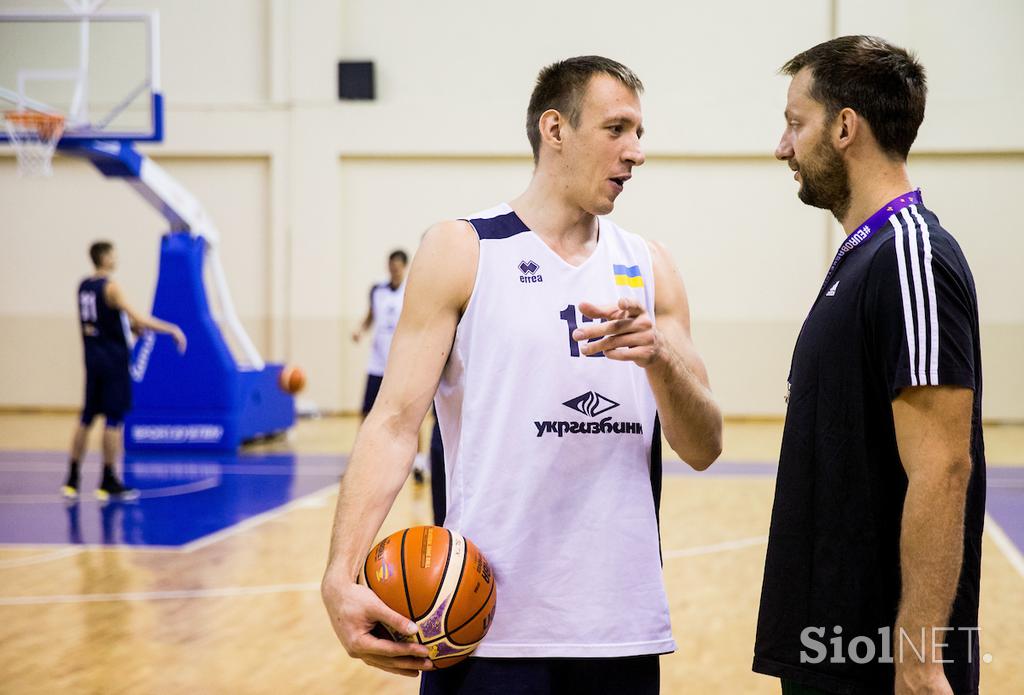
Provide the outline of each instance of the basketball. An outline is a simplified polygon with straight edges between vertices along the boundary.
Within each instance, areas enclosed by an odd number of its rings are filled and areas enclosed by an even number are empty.
[[[418,526],[399,531],[387,537],[369,552],[358,580],[375,592],[390,608],[414,621],[419,627],[419,632],[412,637],[397,636],[404,641],[417,640],[427,646],[431,660],[438,669],[456,664],[469,656],[487,633],[494,616],[496,597],[494,578],[488,561],[473,543],[456,532],[438,526]]]
[[[280,373],[279,381],[279,385],[282,390],[290,394],[295,394],[301,391],[304,387],[306,383],[306,377],[304,372],[300,367],[294,366],[285,366]]]

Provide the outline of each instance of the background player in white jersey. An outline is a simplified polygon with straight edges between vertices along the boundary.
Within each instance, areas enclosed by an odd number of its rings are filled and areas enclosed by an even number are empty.
[[[64,497],[77,499],[80,485],[79,465],[85,452],[88,433],[95,416],[101,414],[106,418],[102,443],[103,473],[96,495],[101,499],[116,498],[125,499],[137,497],[137,491],[125,487],[116,474],[115,468],[122,438],[123,419],[131,404],[131,388],[129,372],[130,351],[127,321],[133,331],[154,331],[172,336],[181,352],[186,350],[186,338],[178,326],[138,312],[128,304],[120,287],[111,277],[116,267],[116,252],[111,242],[99,241],[91,245],[89,253],[96,271],[80,283],[77,296],[86,375],[85,396],[80,422],[73,435],[68,475],[62,490]]]
[[[357,343],[373,326],[373,334],[370,357],[367,368],[368,375],[362,410],[364,418],[369,412],[378,394],[385,369],[392,340],[401,312],[404,295],[408,256],[404,250],[395,250],[388,257],[389,282],[375,284],[370,290],[368,311],[362,323],[352,335],[352,340]]]
[[[427,231],[410,274],[409,290],[379,398],[361,430],[341,487],[323,596],[336,633],[349,654],[383,670],[408,675],[423,671],[422,693],[658,692],[658,654],[674,650],[660,570],[656,514],[660,472],[659,420],[671,447],[696,470],[707,468],[721,451],[721,415],[710,391],[706,369],[690,338],[687,296],[679,274],[664,248],[621,230],[606,218],[634,169],[644,163],[639,79],[625,65],[590,55],[556,63],[541,71],[528,108],[527,129],[537,165],[527,190],[509,203],[461,220],[440,223]],[[418,426],[436,390],[448,476],[446,525],[471,537],[491,561],[498,583],[498,607],[491,630],[473,658],[446,670],[433,670],[423,645],[387,642],[370,634],[378,620],[407,635],[417,629],[352,580],[405,478],[416,450]]]
[[[389,254],[388,263],[389,280],[372,286],[370,290],[368,311],[363,321],[352,335],[353,342],[359,342],[365,333],[373,329],[372,339],[367,369],[367,378],[361,412],[363,419],[370,412],[379,393],[394,333],[401,313],[405,291],[405,280],[408,264],[408,256],[404,250],[398,249]],[[419,455],[413,467],[414,480],[418,483],[424,482],[426,465]]]

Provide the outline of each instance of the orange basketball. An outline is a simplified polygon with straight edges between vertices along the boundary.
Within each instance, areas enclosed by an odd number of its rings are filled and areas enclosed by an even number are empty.
[[[374,591],[390,608],[414,621],[419,627],[419,633],[409,637],[391,634],[392,638],[407,641],[416,640],[428,647],[430,657],[436,668],[444,668],[455,664],[469,656],[486,634],[493,619],[496,602],[496,589],[492,572],[487,560],[473,543],[456,532],[436,526],[422,526],[405,529],[388,536],[369,552],[358,580]]]
[[[282,370],[279,377],[279,385],[282,390],[290,394],[295,394],[301,391],[304,387],[306,383],[306,377],[304,372],[299,366],[285,366]]]

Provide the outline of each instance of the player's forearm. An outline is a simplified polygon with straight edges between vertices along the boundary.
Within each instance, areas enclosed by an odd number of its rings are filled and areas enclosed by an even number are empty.
[[[722,447],[722,415],[712,393],[688,367],[677,349],[669,344],[659,348],[659,357],[647,367],[648,379],[654,393],[663,430],[670,446],[688,465],[697,470],[703,470],[710,466],[720,455]]]
[[[910,479],[905,500],[901,527],[900,550],[902,591],[894,639],[898,637],[902,628],[914,643],[920,643],[923,629],[926,644],[931,644],[933,628],[944,628],[947,624],[958,584],[963,554],[963,531],[965,498],[971,467],[969,458],[949,457],[942,463],[936,462]],[[936,642],[941,642],[944,632],[936,635]],[[926,656],[932,660],[930,648]]]
[[[359,566],[406,479],[416,451],[417,442],[416,431],[406,433],[389,426],[386,416],[371,414],[362,426],[348,467],[341,482],[332,535],[328,566],[328,573],[339,572],[352,580],[357,576]]]
[[[164,321],[155,317],[149,316],[142,316],[137,319],[136,323],[144,329],[164,334],[172,334],[179,328],[175,325]]]

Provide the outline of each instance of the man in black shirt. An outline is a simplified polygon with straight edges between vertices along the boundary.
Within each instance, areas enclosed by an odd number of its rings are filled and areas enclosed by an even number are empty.
[[[89,252],[96,272],[81,282],[78,289],[78,311],[83,343],[86,378],[84,403],[80,421],[73,436],[68,475],[62,490],[64,496],[71,499],[78,498],[80,483],[79,465],[84,454],[89,429],[96,415],[105,415],[105,428],[103,436],[103,474],[95,496],[104,501],[112,498],[124,500],[138,497],[137,491],[125,487],[116,474],[115,466],[122,435],[121,430],[124,416],[131,404],[129,329],[140,331],[148,330],[171,335],[181,352],[185,351],[186,339],[179,327],[136,311],[127,303],[120,286],[110,277],[116,266],[116,253],[111,243],[102,241],[92,244]]]
[[[791,367],[788,403],[755,646],[754,671],[782,678],[783,693],[974,695],[978,692],[978,604],[986,471],[981,424],[982,375],[975,284],[961,249],[910,183],[905,160],[923,119],[926,91],[924,70],[909,53],[874,37],[848,36],[826,42],[794,57],[781,70],[790,77],[785,130],[775,155],[794,170],[802,202],[832,211],[847,233],[797,339]]]

